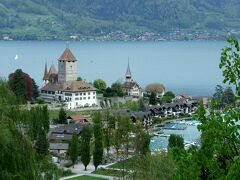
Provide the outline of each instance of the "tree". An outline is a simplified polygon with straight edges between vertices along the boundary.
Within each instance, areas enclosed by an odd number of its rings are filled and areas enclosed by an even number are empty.
[[[67,115],[64,109],[62,107],[59,112],[59,117],[57,123],[62,124],[67,124]]]
[[[16,94],[17,98],[18,96],[21,100],[28,101],[26,100],[31,101],[33,100],[34,92],[33,82],[31,77],[26,73],[22,72],[22,70],[20,69],[18,69],[15,71],[16,72],[9,75],[9,83],[11,90]]]
[[[122,145],[123,149],[123,156],[126,157],[124,156],[128,157],[129,153],[130,138],[129,135],[132,130],[132,124],[130,118],[127,116],[120,116],[118,120],[118,131],[120,139],[120,144]]]
[[[26,101],[27,99],[27,86],[24,76],[23,78],[23,73],[21,69],[17,69],[19,70],[16,70],[14,74],[9,75],[9,86],[11,90],[15,93],[16,97],[21,98]]]
[[[50,132],[49,131],[50,122],[49,119],[49,114],[48,107],[47,106],[43,106],[41,109],[42,113],[42,125],[45,132],[46,133]]]
[[[42,128],[40,131],[39,129],[39,133],[36,141],[35,147],[36,151],[40,156],[44,156],[48,155],[49,144],[47,138],[45,131]]]
[[[152,105],[156,105],[157,103],[156,93],[153,91],[152,91],[150,96],[149,99],[149,104]]]
[[[171,103],[173,98],[175,97],[175,94],[173,92],[169,91],[167,92],[163,95],[162,100],[164,103]]]
[[[144,180],[148,179],[155,180],[164,180],[173,179],[176,166],[175,163],[174,159],[170,156],[170,154],[164,152],[160,152],[162,153],[152,155],[150,154],[145,155],[147,156],[142,156],[138,158],[134,164],[135,176],[135,178],[133,179]]]
[[[111,113],[107,110],[108,111],[105,111],[103,115],[104,121],[103,135],[104,137],[104,146],[106,147],[107,153],[107,157],[109,157],[109,153],[111,145],[113,144],[112,139],[113,141],[112,134],[113,136],[113,131],[115,127],[115,117],[109,114]]]
[[[107,85],[105,81],[101,79],[96,79],[93,84],[95,88],[97,88],[99,93],[104,93],[107,87]]]
[[[77,81],[82,81],[82,79],[79,75],[77,78]]]
[[[79,152],[78,151],[78,135],[75,133],[73,133],[72,138],[69,144],[69,155],[71,160],[73,164],[73,168],[74,166],[74,165],[78,157]]]
[[[217,85],[215,88],[215,93],[213,94],[213,98],[221,102],[223,97],[223,92],[224,90],[222,86],[221,85]]]
[[[139,107],[140,111],[146,112],[144,111],[146,111],[146,107],[144,101],[143,97],[142,99],[141,97],[139,100]]]
[[[219,108],[221,108],[223,105],[223,99],[224,89],[221,85],[217,85],[215,88],[215,93],[213,94],[213,98],[216,102],[217,103]]]
[[[234,105],[235,100],[235,96],[233,91],[231,87],[227,87],[224,91],[223,93],[222,102],[224,105],[231,105],[229,106]]]
[[[0,147],[1,151],[0,156],[0,179],[41,179],[42,174],[44,171],[46,179],[52,179],[54,175],[57,179],[58,178],[56,170],[57,170],[56,166],[51,163],[48,156],[44,156],[48,153],[48,142],[46,136],[46,129],[43,128],[42,118],[43,116],[43,109],[39,107],[34,108],[29,111],[19,107],[15,94],[8,87],[6,82],[0,82]],[[33,140],[32,136],[33,132],[32,127],[36,127],[35,132],[35,137]],[[37,126],[33,126],[34,123]],[[35,147],[35,150],[32,148]]]
[[[122,97],[124,95],[124,91],[123,87],[121,83],[115,82],[117,83],[113,83],[111,87],[111,88],[115,95],[116,96]]]
[[[95,170],[97,170],[97,168],[102,161],[103,157],[103,134],[102,129],[103,129],[101,121],[102,117],[100,113],[98,113],[94,115],[93,123],[94,122],[93,126],[94,140],[94,144],[93,159],[93,163],[95,167]]]
[[[146,154],[150,152],[149,145],[150,147],[150,140],[151,138],[149,134],[143,130],[138,128],[137,131],[136,139],[135,142],[137,143],[137,147],[136,148],[138,149],[136,149],[139,154],[143,156],[148,155]]]
[[[183,137],[179,135],[171,134],[168,141],[168,147],[169,149],[174,148],[178,148],[183,149],[184,147],[184,141]]]
[[[228,38],[227,41],[230,45],[222,50],[221,57],[221,62],[219,66],[223,71],[223,75],[224,79],[223,81],[224,83],[229,82],[227,83],[232,84],[235,86],[237,94],[240,96],[240,70],[239,72],[240,66],[240,46],[238,40],[235,38]]]
[[[88,125],[84,125],[82,130],[81,139],[81,160],[84,165],[86,171],[87,169],[87,165],[89,164],[91,155],[90,152],[90,146],[91,134],[91,130],[89,126]]]
[[[191,177],[192,180],[197,178],[204,179],[231,179],[238,178],[239,174],[238,170],[239,166],[239,159],[240,153],[239,149],[240,145],[240,133],[239,135],[240,128],[238,124],[240,119],[240,108],[238,107],[225,108],[220,111],[216,111],[216,107],[214,103],[212,103],[209,116],[207,116],[202,103],[198,109],[198,114],[197,118],[202,123],[197,127],[201,132],[201,147],[191,149],[185,153],[182,157],[178,157],[179,161],[177,162],[178,166],[178,170],[179,179],[186,177],[186,173],[182,172],[191,172],[191,167],[195,166],[194,169],[198,169],[199,173],[195,173],[195,176]],[[239,47],[237,39],[227,39],[231,46],[222,50],[222,53],[220,67],[223,69],[224,83],[228,83],[235,86],[237,95],[240,95],[239,90]],[[190,161],[186,161],[187,158]]]
[[[36,83],[34,79],[32,79],[33,91],[33,98],[35,99],[39,97],[39,92],[38,88],[39,88]]]

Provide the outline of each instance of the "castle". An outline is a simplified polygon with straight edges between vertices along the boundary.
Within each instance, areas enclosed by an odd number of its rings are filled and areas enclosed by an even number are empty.
[[[57,101],[66,102],[68,109],[72,109],[80,107],[97,106],[97,97],[96,91],[98,90],[90,84],[83,81],[77,81],[77,60],[69,48],[66,48],[62,55],[58,58],[58,72],[52,63],[49,72],[46,63],[45,68],[43,79],[43,86],[41,89],[41,96],[44,100],[53,101]]]

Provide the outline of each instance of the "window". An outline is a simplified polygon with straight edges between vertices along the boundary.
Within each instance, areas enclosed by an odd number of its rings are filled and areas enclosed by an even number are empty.
[[[82,100],[82,97],[80,97],[80,100]]]
[[[90,97],[87,98],[90,99]]]
[[[80,93],[80,96],[82,96],[82,93]]]
[[[86,100],[86,97],[84,97],[84,100]]]
[[[90,92],[88,92],[88,95],[90,95]]]
[[[77,96],[78,96],[78,93],[74,94]]]
[[[72,96],[72,94],[70,93],[65,93],[65,96]]]
[[[79,98],[75,98],[75,100],[79,100]]]
[[[93,95],[95,95],[95,92],[93,92]]]
[[[93,96],[93,99],[95,99],[95,96]]]
[[[86,95],[86,93],[83,93],[83,95]]]

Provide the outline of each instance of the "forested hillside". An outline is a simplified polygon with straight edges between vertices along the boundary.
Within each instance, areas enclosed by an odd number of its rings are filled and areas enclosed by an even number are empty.
[[[213,34],[226,35],[227,32],[237,33],[240,29],[240,0],[147,0],[26,0],[22,1],[14,0],[0,0],[0,34],[9,34],[16,39],[65,39],[72,35],[77,35],[80,37],[94,37],[101,36],[120,31],[128,35],[133,36],[140,33],[147,32],[166,34],[181,31],[185,35],[194,32],[203,32]]]

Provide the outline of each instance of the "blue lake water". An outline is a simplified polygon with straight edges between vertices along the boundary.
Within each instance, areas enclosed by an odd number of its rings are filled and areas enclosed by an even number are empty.
[[[69,46],[78,60],[78,74],[89,82],[99,78],[106,80],[109,85],[116,81],[123,81],[127,65],[128,57],[130,60],[131,70],[134,79],[144,88],[147,84],[155,82],[160,82],[164,84],[167,90],[171,90],[176,93],[185,92],[191,95],[211,95],[216,84],[221,84],[222,80],[221,72],[218,67],[220,60],[221,49],[226,45],[224,41],[199,41],[177,42],[171,42],[70,42]],[[66,47],[66,42],[62,41],[24,41],[26,42],[14,41],[8,42],[0,41],[0,76],[5,77],[19,67],[28,73],[41,85],[45,61],[49,66],[53,63],[57,66],[57,60]],[[13,60],[16,55],[20,56],[18,60]]]
[[[198,130],[196,125],[183,125],[187,128],[183,130],[168,130],[164,129],[163,132],[165,135],[169,135],[174,134],[181,135],[184,139],[185,142],[195,142],[199,143],[200,142],[200,138],[201,132]],[[158,151],[156,150],[167,148],[168,144],[168,138],[170,137],[164,137],[154,136],[151,140],[150,147],[151,151]],[[171,123],[169,123],[175,126],[177,124]],[[194,121],[188,121],[191,122],[196,122]],[[179,125],[177,126],[182,126],[180,125]]]

